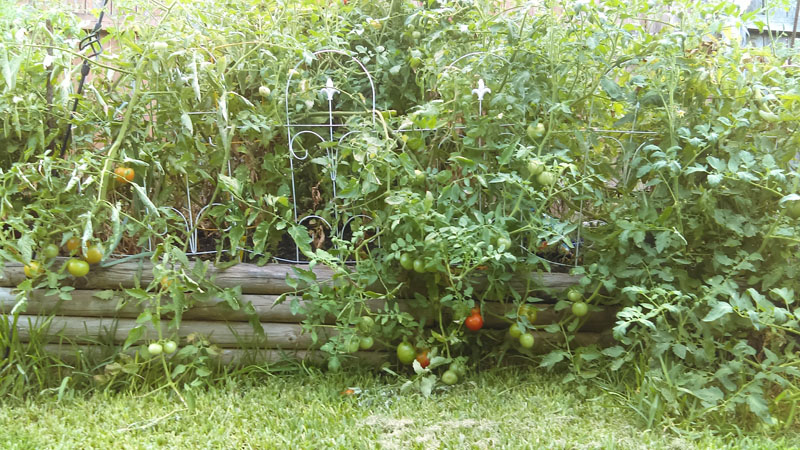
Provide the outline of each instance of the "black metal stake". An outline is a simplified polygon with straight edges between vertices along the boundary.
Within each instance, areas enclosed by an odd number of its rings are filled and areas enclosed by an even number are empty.
[[[98,20],[93,29],[87,36],[80,41],[79,50],[82,51],[89,47],[93,52],[84,58],[81,70],[81,77],[79,81],[76,98],[74,100],[72,108],[70,112],[67,127],[65,131],[59,156],[59,158],[63,158],[68,144],[72,134],[72,120],[79,104],[79,99],[82,93],[85,82],[89,74],[91,68],[89,60],[98,56],[104,51],[100,42],[100,33],[105,12],[105,10],[108,0],[104,0]]]

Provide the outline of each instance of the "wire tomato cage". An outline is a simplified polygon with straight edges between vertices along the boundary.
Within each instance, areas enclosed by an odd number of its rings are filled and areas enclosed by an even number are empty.
[[[336,185],[341,159],[340,148],[350,139],[357,138],[360,133],[378,134],[378,120],[380,112],[376,107],[376,90],[373,76],[362,62],[348,51],[333,49],[323,49],[308,54],[289,71],[284,92],[286,123],[281,125],[286,128],[289,157],[289,176],[291,187],[291,207],[295,224],[307,227],[314,240],[336,248],[338,241],[329,242],[334,235],[342,242],[357,219],[369,224],[374,218],[366,214],[349,214],[341,208],[341,198]],[[477,119],[486,118],[485,104],[489,96],[502,93],[492,91],[486,81],[494,74],[485,62],[491,60],[504,65],[511,65],[510,61],[502,56],[489,52],[472,52],[459,57],[442,69],[437,79],[442,86],[458,81],[463,82],[463,76],[472,76],[474,83],[468,94],[475,98]],[[324,86],[313,93],[308,91],[308,79],[295,80],[301,66],[310,67],[321,62],[325,58],[332,58],[352,66],[368,87],[368,100],[359,92],[345,92],[346,82],[335,82],[336,77],[327,76]],[[216,206],[225,207],[226,203],[218,202],[207,204],[194,213],[188,176],[185,180],[186,214],[173,206],[167,209],[176,214],[177,226],[184,229],[189,237],[187,256],[213,255],[222,252],[246,253],[263,256],[241,246],[234,246],[233,250],[200,251],[199,222],[207,210]],[[331,213],[327,218],[315,211],[305,214],[300,212],[298,184],[301,166],[311,161],[322,167],[324,177],[314,186],[326,185],[331,195],[324,206],[330,207]],[[573,253],[571,265],[537,256],[551,264],[570,267],[579,265],[580,248],[584,247],[581,235],[582,228],[602,225],[601,221],[583,221],[583,201],[580,201],[574,240],[568,236],[554,235],[553,242],[557,242],[562,253]],[[367,117],[371,128],[350,130],[347,123],[338,122],[334,119],[342,112],[336,109],[336,99],[344,95],[361,99],[364,107],[360,115]],[[618,145],[625,156],[624,136],[628,136],[630,145],[636,135],[649,136],[657,133],[636,130],[636,115],[629,130],[614,130],[591,128],[570,131],[558,130],[554,133],[586,132]],[[293,121],[292,98],[299,95],[306,97],[304,102],[306,115],[321,101],[327,105],[324,111],[315,111],[326,118],[319,123],[297,123]],[[463,123],[459,125],[450,124],[429,127],[404,124],[397,129],[387,131],[397,136],[412,133],[436,132],[445,128],[466,132],[468,127]],[[279,263],[302,264],[308,263],[293,240],[290,245],[293,258],[273,255],[271,259]],[[646,140],[620,162],[623,167],[622,179],[626,182],[630,176],[630,163],[651,140]],[[515,136],[513,128],[520,129],[528,124],[503,123],[501,114],[494,118],[500,120],[501,136]],[[372,235],[363,239],[380,248],[379,230],[375,228]],[[541,217],[544,224],[557,220],[543,213]],[[303,144],[309,138],[317,143],[310,148],[305,148]],[[521,242],[515,242],[516,246],[526,252],[533,253]],[[361,167],[362,162],[349,160],[346,164]],[[202,229],[206,231],[230,231],[229,227],[222,229]],[[299,88],[298,93],[292,90],[293,82]],[[232,171],[229,161],[227,173],[230,178]],[[590,158],[588,145],[584,157]],[[479,199],[478,208],[483,209],[483,202]],[[484,146],[483,140],[478,139],[478,146]],[[148,239],[148,247],[152,251],[152,242]],[[164,236],[168,230],[155,233]],[[326,235],[313,237],[320,231]],[[461,67],[468,62],[478,63]],[[209,146],[215,146],[209,137]],[[581,172],[586,173],[585,162]],[[320,157],[313,157],[317,153],[323,153]]]

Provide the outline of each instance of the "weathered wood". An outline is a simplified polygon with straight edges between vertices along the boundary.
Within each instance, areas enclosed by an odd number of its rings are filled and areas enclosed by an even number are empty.
[[[183,339],[194,333],[207,337],[210,342],[221,347],[232,348],[250,347],[279,349],[308,349],[313,347],[311,334],[304,334],[301,325],[280,323],[262,323],[265,338],[258,337],[250,324],[245,322],[236,322],[190,321],[182,321],[178,336]],[[59,342],[64,340],[76,343],[94,343],[107,340],[116,343],[121,343],[125,341],[129,333],[137,324],[134,319],[118,319],[87,317],[70,317],[56,316],[48,318],[25,315],[21,315],[17,325],[20,342],[29,342],[32,333],[41,333],[39,329],[46,320],[50,320],[50,325],[44,333],[47,342]],[[159,337],[155,329],[148,321],[147,330],[142,341],[154,340]],[[168,336],[167,321],[161,321],[163,335]]]
[[[225,324],[219,322],[197,321],[184,321],[178,335],[182,339],[196,333],[207,337],[210,342],[222,348],[238,348],[300,350],[306,350],[313,347],[310,334],[303,334],[300,325],[271,323],[262,325],[266,339],[258,338],[249,324],[241,322]],[[47,319],[33,316],[21,316],[17,326],[18,337],[21,342],[30,342],[32,332],[41,333],[37,338],[51,343],[66,342],[83,345],[109,341],[118,344],[124,342],[130,331],[136,324],[134,320],[122,319],[63,317],[56,316]],[[607,331],[601,333],[583,331],[575,333],[571,346],[575,347],[596,344],[603,346],[611,345],[614,341],[611,333]],[[533,331],[535,342],[532,353],[546,352],[564,342],[564,336],[559,333],[552,334],[542,331]],[[140,343],[157,339],[157,334],[154,328],[148,324],[148,330]],[[50,326],[44,331],[40,328],[46,320],[50,320]],[[166,320],[161,329],[166,333]]]
[[[294,278],[293,265],[283,264],[269,264],[262,266],[242,263],[225,269],[219,269],[210,264],[206,275],[219,286],[226,288],[240,286],[244,294],[269,294],[276,295],[295,291],[286,282],[287,275]],[[134,286],[134,280],[138,279],[141,285],[145,286],[153,281],[152,269],[153,265],[149,260],[121,263],[105,268],[94,266],[88,275],[77,279],[69,278],[63,282],[81,289],[109,289],[130,288]],[[531,273],[524,275],[516,274],[505,286],[516,290],[522,294],[541,290],[557,292],[577,283],[578,279],[572,275],[557,273]],[[0,275],[0,286],[14,287],[25,279],[22,263],[8,262]],[[319,283],[330,283],[334,276],[334,270],[317,264],[313,270]],[[475,281],[476,289],[485,288],[488,283],[484,275],[478,275]],[[52,268],[60,268],[67,258],[59,258],[53,263]],[[298,268],[308,270],[308,266],[299,264]]]
[[[231,348],[221,348],[215,359],[222,364],[270,364],[293,360],[309,362],[313,364],[324,364],[330,354],[316,350],[300,350],[250,349],[246,350]],[[45,352],[56,356],[61,360],[67,363],[76,363],[80,357],[97,358],[109,355],[109,347],[96,345],[47,344],[43,346]],[[389,360],[389,352],[357,352],[346,357],[367,365],[377,366]],[[137,348],[129,348],[128,353],[133,354]]]
[[[137,318],[146,305],[132,301],[119,291],[110,299],[99,298],[100,290],[72,290],[70,300],[61,300],[55,295],[46,295],[46,290],[34,290],[29,297],[24,313],[30,315],[48,315],[123,318]],[[299,323],[306,317],[302,314],[293,315],[291,303],[294,297],[290,297],[279,303],[280,296],[268,295],[244,294],[241,298],[243,303],[252,305],[256,316],[262,322]],[[243,322],[249,320],[249,316],[241,309],[233,311],[223,299],[214,299],[207,302],[199,303],[183,313],[182,319]],[[11,288],[0,288],[0,313],[10,313],[17,301],[16,297]],[[367,307],[375,312],[385,309],[386,301],[381,299],[373,299],[366,302]],[[400,302],[400,311],[411,311],[405,302]],[[313,301],[298,299],[302,308]],[[331,318],[325,323],[333,323],[335,319]],[[171,317],[168,313],[164,317]]]
[[[210,264],[206,275],[219,286],[225,288],[241,286],[243,293],[256,294],[279,294],[295,291],[286,282],[287,275],[293,277],[295,273],[290,264],[269,264],[262,266],[241,263],[226,269],[219,269]],[[114,289],[134,287],[134,280],[138,278],[141,285],[145,286],[153,281],[152,269],[153,265],[150,261],[142,260],[141,261],[125,262],[108,267],[93,266],[88,276],[75,279],[70,277],[63,282],[79,289]],[[18,285],[25,277],[22,263],[11,262],[6,264],[4,271],[0,275],[0,286],[11,287]],[[331,282],[334,274],[332,269],[317,265],[313,270],[319,283]],[[54,269],[60,267],[67,258],[58,258],[53,264]],[[309,266],[296,266],[307,271]]]
[[[554,292],[559,292],[577,284],[580,278],[564,273],[542,273],[534,272],[526,274],[514,274],[511,279],[503,284],[503,288],[509,288],[514,290],[522,295],[526,295],[532,292],[549,291]],[[474,278],[475,290],[480,291],[484,291],[489,283],[485,275],[479,275]],[[496,298],[492,298],[492,300],[501,300]]]
[[[102,291],[94,290],[76,290],[71,292],[72,300],[63,301],[54,295],[47,296],[45,290],[34,290],[28,300],[27,306],[24,312],[29,315],[50,315],[115,318],[136,318],[143,311],[144,306],[127,300],[121,292],[107,300],[96,297]],[[279,295],[243,295],[242,300],[245,304],[250,302],[260,322],[299,323],[306,318],[303,314],[292,315],[291,298],[278,304]],[[225,321],[237,322],[248,321],[250,317],[242,310],[233,310],[220,298],[194,306],[183,313],[183,319],[192,320]],[[510,319],[506,318],[506,314],[514,310],[515,305],[495,302],[485,302],[484,309],[485,328],[502,328],[510,325]],[[585,331],[602,331],[608,329],[613,325],[618,308],[607,306],[604,310],[590,312],[581,329]],[[539,311],[535,325],[546,325],[570,316],[569,309],[559,312],[554,311],[554,305],[541,303],[535,306]],[[16,302],[16,297],[10,288],[0,288],[0,313],[10,313]],[[374,312],[384,310],[386,302],[380,298],[367,301],[368,308]],[[400,310],[417,315],[411,308],[407,301],[399,300]],[[298,300],[302,307],[312,301]],[[325,323],[334,323],[333,317]]]

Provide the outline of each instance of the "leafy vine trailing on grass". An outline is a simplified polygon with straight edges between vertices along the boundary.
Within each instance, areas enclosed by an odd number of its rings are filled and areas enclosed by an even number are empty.
[[[140,325],[171,313],[170,334],[180,326],[181,313],[197,301],[220,296],[232,307],[253,311],[234,290],[220,289],[204,279],[210,260],[191,269],[186,249],[218,250],[213,262],[219,266],[292,257],[296,244],[306,259],[335,268],[334,283],[316,285],[312,269],[297,268],[292,310],[306,314],[305,326],[338,367],[354,350],[412,342],[431,364],[416,363],[429,393],[434,373],[451,381],[465,362],[489,364],[516,354],[547,368],[565,366],[567,380],[591,380],[617,393],[649,423],[692,425],[700,418],[758,417],[765,424],[790,427],[798,401],[798,229],[797,116],[800,109],[796,67],[784,64],[792,53],[786,47],[754,48],[728,43],[717,32],[738,9],[730,3],[673,2],[667,7],[635,2],[519,4],[501,11],[481,2],[336,2],[322,6],[310,1],[284,3],[209,2],[173,3],[155,27],[125,22],[110,33],[120,47],[103,54],[74,123],[74,140],[65,160],[55,159],[50,149],[66,118],[78,25],[69,14],[21,8],[0,23],[0,67],[2,74],[0,153],[0,256],[3,261],[41,262],[43,275],[19,284],[20,309],[32,289],[48,289],[69,301],[66,269],[42,258],[46,245],[111,243],[107,250],[155,262],[154,283],[125,291],[127,297],[146,306]],[[562,336],[564,344],[540,358],[502,331],[471,332],[463,325],[472,308],[499,301],[514,302],[505,320],[521,333],[536,330]],[[566,312],[559,323],[534,327],[531,315],[544,296],[534,285],[512,288],[511,277],[566,268],[582,279],[573,299],[557,293],[554,310]],[[322,90],[329,78],[336,82],[335,121],[352,133],[336,146],[336,162],[309,134],[297,138],[292,148],[311,157],[292,161],[297,186],[290,185],[286,123],[323,124],[330,120]],[[573,339],[586,319],[568,313],[582,296],[591,314],[609,306],[619,307],[613,345],[578,347]],[[209,376],[205,363],[217,350],[199,338],[181,349],[182,363],[170,369],[172,381]],[[341,49],[361,61],[373,76],[379,120],[373,126],[368,80],[346,60],[311,53],[323,48]],[[105,382],[135,370],[138,362],[120,354],[104,375]],[[314,214],[336,225],[336,218],[355,217],[346,227],[328,231],[320,221],[295,223],[293,202],[301,219]],[[112,185],[113,170],[120,165],[136,169],[133,183]],[[473,91],[481,78],[491,91],[480,105]],[[180,215],[215,203],[188,226]],[[136,327],[125,344],[133,345],[144,327]],[[44,94],[50,79],[54,95]]]

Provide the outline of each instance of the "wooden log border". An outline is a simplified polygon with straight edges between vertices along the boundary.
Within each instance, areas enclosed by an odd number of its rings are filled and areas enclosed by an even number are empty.
[[[214,283],[223,288],[230,288],[240,286],[243,294],[261,294],[278,295],[295,291],[286,282],[287,277],[295,277],[294,266],[308,271],[308,265],[295,266],[288,264],[268,264],[263,266],[241,263],[222,270],[209,263],[207,275]],[[88,276],[79,278],[68,278],[62,282],[79,289],[117,289],[134,287],[136,278],[143,287],[153,282],[153,263],[147,260],[124,262],[107,267],[94,266]],[[576,284],[579,278],[567,274],[555,273],[516,274],[505,286],[516,290],[523,295],[531,291],[558,292]],[[0,287],[14,287],[25,280],[23,265],[16,262],[7,263],[0,273]],[[319,283],[330,283],[336,273],[328,267],[317,265],[312,269]],[[486,284],[485,276],[478,276],[475,281],[478,290]],[[67,259],[62,257],[53,261],[52,268],[61,267]]]
[[[103,291],[93,290],[80,290],[72,291],[72,300],[61,300],[55,295],[48,295],[42,290],[35,290],[30,296],[24,313],[28,315],[112,318],[136,318],[144,309],[144,305],[126,300],[122,292],[107,300],[97,297]],[[251,303],[260,322],[264,324],[273,323],[300,323],[306,318],[303,314],[292,314],[291,297],[279,303],[280,296],[244,294],[242,298],[243,303]],[[190,321],[248,322],[249,317],[244,311],[231,309],[225,301],[220,298],[194,306],[183,313],[182,320]],[[504,328],[512,323],[505,316],[514,309],[514,304],[494,302],[485,302],[484,307],[484,320],[486,328]],[[597,332],[607,330],[615,319],[617,308],[608,307],[601,311],[593,311],[586,318],[580,330]],[[568,310],[556,312],[553,304],[540,303],[535,306],[539,311],[534,325],[541,326],[557,322],[570,314]],[[11,288],[0,288],[0,313],[9,313],[18,301]],[[367,300],[367,307],[374,313],[379,313],[386,308],[387,301],[382,299]],[[401,311],[417,315],[407,301],[401,300],[397,302]],[[297,299],[301,307],[312,301]],[[334,323],[332,316],[326,323]],[[163,317],[169,319],[169,314]]]
[[[168,334],[169,315],[163,316],[160,324],[162,336],[184,340],[191,334],[200,334],[221,349],[219,359],[223,364],[247,361],[270,363],[290,358],[323,363],[327,355],[316,350],[335,330],[324,327],[316,328],[319,340],[314,342],[310,333],[305,333],[301,322],[306,318],[301,314],[292,314],[292,301],[299,302],[301,308],[311,300],[289,297],[280,302],[281,295],[295,291],[285,280],[294,276],[293,265],[273,264],[262,266],[239,264],[226,269],[218,269],[209,264],[207,277],[221,287],[242,287],[242,303],[251,305],[261,325],[262,336],[254,330],[245,311],[232,309],[223,299],[214,299],[194,306],[183,313],[180,329],[175,336]],[[20,342],[29,342],[32,337],[48,343],[45,348],[57,355],[74,358],[78,352],[100,352],[109,345],[118,346],[126,340],[131,329],[138,325],[136,319],[146,306],[125,295],[121,289],[152,283],[153,264],[149,261],[122,262],[106,268],[94,267],[88,277],[63,280],[75,288],[69,301],[41,289],[32,291],[16,326]],[[592,311],[584,320],[572,343],[576,346],[595,344],[610,345],[613,341],[609,331],[615,319],[617,308],[606,308],[601,311]],[[563,290],[577,283],[577,278],[566,274],[537,273],[514,277],[507,285],[521,293],[535,293],[542,296]],[[17,305],[18,299],[14,287],[25,279],[22,264],[8,262],[0,273],[0,314],[7,314]],[[505,329],[512,323],[507,317],[514,307],[511,303],[488,301],[484,303],[485,327],[489,329]],[[535,342],[532,354],[544,354],[564,341],[564,336],[534,330]],[[569,310],[555,311],[554,304],[540,303],[535,305],[539,311],[535,326],[542,326],[557,322],[569,314]],[[352,354],[368,364],[378,364],[389,359],[388,344],[378,344],[375,351]],[[319,283],[329,283],[334,277],[334,270],[317,265],[313,270]],[[366,305],[374,314],[380,314],[392,300],[372,299]],[[137,344],[157,339],[159,334],[151,322],[146,322],[146,333]],[[396,300],[400,310],[419,316],[420,311],[414,311],[408,300]],[[66,258],[59,258],[51,267],[61,267]],[[478,288],[487,283],[477,279]],[[115,291],[108,299],[108,290]],[[298,266],[307,271],[309,266]]]

